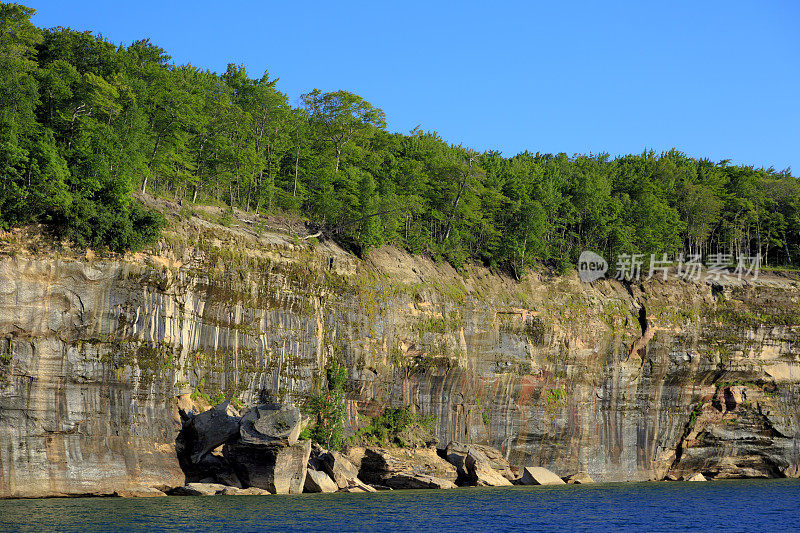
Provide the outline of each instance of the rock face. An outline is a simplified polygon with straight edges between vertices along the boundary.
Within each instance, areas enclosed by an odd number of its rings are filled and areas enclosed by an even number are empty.
[[[750,383],[743,385],[719,385],[715,392],[704,399],[695,407],[694,417],[688,426],[671,471],[674,477],[687,479],[697,472],[716,479],[733,478],[766,478],[796,475],[796,466],[789,460],[796,451],[797,440],[791,436],[794,428],[784,415],[777,387]]]
[[[663,479],[667,475],[701,472],[708,477],[797,476],[800,472],[800,287],[794,274],[763,274],[756,280],[645,281],[629,284],[603,279],[585,285],[573,274],[551,279],[534,272],[520,283],[476,265],[463,272],[388,247],[372,251],[363,262],[327,241],[315,245],[273,232],[225,228],[194,217],[167,230],[163,241],[146,252],[93,260],[56,247],[34,250],[7,234],[0,262],[0,496],[108,494],[138,486],[161,488],[180,486],[187,480],[176,458],[175,439],[182,426],[175,400],[195,392],[253,405],[266,388],[288,403],[298,403],[319,389],[323,371],[334,355],[347,364],[349,385],[348,422],[352,430],[361,415],[374,416],[382,406],[414,405],[422,414],[437,416],[433,432],[439,440],[496,446],[513,465],[539,464],[558,472],[586,471],[598,481]],[[744,397],[721,415],[710,412],[718,388],[743,386]],[[206,445],[195,450],[218,467],[220,476],[230,465]]]
[[[524,485],[562,485],[566,483],[557,475],[548,469],[541,467],[525,467],[523,470],[523,474],[519,482]]]
[[[438,457],[432,449],[425,451],[421,450],[395,449],[391,451],[381,448],[367,448],[362,459],[359,472],[361,479],[374,485],[379,485],[395,489],[439,489],[456,488],[455,481],[457,476],[455,468]]]

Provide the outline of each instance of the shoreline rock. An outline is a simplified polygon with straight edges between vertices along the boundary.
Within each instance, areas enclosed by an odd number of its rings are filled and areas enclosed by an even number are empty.
[[[520,484],[525,485],[564,485],[565,483],[558,475],[543,467],[525,467],[521,478],[520,479]]]

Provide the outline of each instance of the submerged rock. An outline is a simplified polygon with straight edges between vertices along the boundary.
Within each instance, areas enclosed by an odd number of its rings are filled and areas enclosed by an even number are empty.
[[[250,496],[254,495],[258,496],[271,495],[269,491],[254,487],[249,487],[244,489],[235,487],[227,487],[217,493],[217,494],[221,495],[234,496]]]
[[[194,483],[189,483],[184,486],[173,489],[170,493],[171,495],[192,496],[205,496],[214,495],[228,488],[224,485],[215,483],[208,483],[192,482]]]
[[[158,497],[167,496],[166,493],[158,489],[151,487],[134,487],[127,489],[122,489],[115,491],[114,495],[120,497],[128,498],[137,497]]]
[[[523,474],[519,482],[524,485],[562,485],[566,483],[557,475],[551,471],[543,467],[525,467],[523,470]]]

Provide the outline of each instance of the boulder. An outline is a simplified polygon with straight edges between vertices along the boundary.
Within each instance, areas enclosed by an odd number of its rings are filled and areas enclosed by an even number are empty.
[[[269,495],[272,494],[268,491],[254,487],[249,487],[244,489],[235,487],[227,487],[216,494],[222,495],[235,496],[258,496]]]
[[[557,475],[548,469],[541,467],[524,467],[520,483],[524,485],[562,485],[566,483]]]
[[[340,489],[339,492],[377,492],[377,489],[366,484],[357,478],[352,480],[346,487]]]
[[[325,493],[336,492],[339,488],[335,482],[324,472],[309,468],[305,480],[304,491],[310,493]]]
[[[354,486],[350,486],[339,489],[338,492],[358,492],[362,493],[367,492],[369,492],[358,486],[352,485]]]
[[[391,478],[391,483],[384,486],[390,489],[454,489],[458,487],[452,481],[423,474],[415,474],[411,475],[399,474]]]
[[[511,481],[492,468],[490,461],[482,451],[474,447],[470,447],[464,461],[464,466],[467,472],[467,478],[471,484],[479,486],[508,486],[512,485]]]
[[[305,440],[290,446],[273,445],[269,446],[247,444],[242,442],[232,443],[227,444],[223,450],[224,457],[233,465],[238,477],[244,485],[263,489],[275,494],[298,494],[303,492],[311,448],[311,441]]]
[[[212,450],[223,444],[239,432],[239,420],[235,415],[235,411],[230,405],[229,401],[225,401],[200,414],[194,415],[183,413],[182,418],[183,422],[181,430],[176,439],[176,451],[180,457],[192,463],[198,463],[203,456]]]
[[[364,452],[364,456],[361,462],[360,477],[369,483],[397,489],[454,488],[457,475],[455,468],[442,459],[431,449],[401,449],[367,448]]]
[[[214,495],[226,489],[225,485],[214,483],[198,483],[189,483],[182,487],[178,487],[170,492],[172,495],[193,496],[205,496]]]
[[[299,408],[293,405],[284,405],[272,403],[253,407],[243,416],[239,427],[240,439],[242,443],[252,445],[261,445],[265,446],[278,445],[291,446],[297,443],[302,427],[302,418]]]
[[[157,497],[168,496],[165,492],[152,487],[133,487],[126,489],[122,489],[115,491],[114,495],[120,497],[128,498],[135,497]]]
[[[703,474],[698,472],[686,479],[686,481],[691,482],[703,482],[707,481],[707,480]]]
[[[319,457],[322,468],[332,479],[340,489],[347,487],[352,480],[357,480],[359,472],[355,465],[351,462],[339,452],[331,451],[323,454]]]
[[[517,477],[514,473],[509,463],[500,451],[489,446],[474,444],[469,445],[453,441],[451,441],[444,450],[444,455],[447,460],[457,468],[459,482],[464,484],[469,483],[469,477],[465,464],[466,457],[470,448],[475,449],[483,453],[490,467],[499,473],[508,480],[512,480]]]
[[[242,485],[233,467],[223,455],[221,449],[219,451],[215,450],[202,456],[197,463],[188,465],[184,470],[186,475],[186,482],[211,482],[241,488]]]
[[[587,472],[579,472],[570,476],[566,479],[566,483],[571,484],[587,484],[594,483],[594,481]]]

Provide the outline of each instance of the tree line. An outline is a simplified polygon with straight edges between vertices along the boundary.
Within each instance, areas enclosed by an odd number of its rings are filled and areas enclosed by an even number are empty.
[[[594,250],[610,260],[621,254],[761,254],[765,263],[800,265],[800,183],[788,172],[693,158],[675,150],[619,156],[521,153],[511,157],[449,144],[435,133],[416,129],[407,134],[388,132],[384,112],[354,93],[310,91],[293,107],[268,73],[252,78],[241,65],[230,64],[222,74],[172,62],[166,51],[145,39],[119,47],[98,35],[64,28],[39,29],[29,21],[35,10],[15,4],[0,4],[0,223],[7,227],[41,222],[78,244],[120,251],[141,247],[157,238],[164,218],[133,200],[135,191],[192,203],[210,203],[255,213],[296,212],[357,253],[388,243],[460,266],[470,260],[505,269],[519,278],[528,268],[544,265],[561,270],[573,265],[582,250]]]

